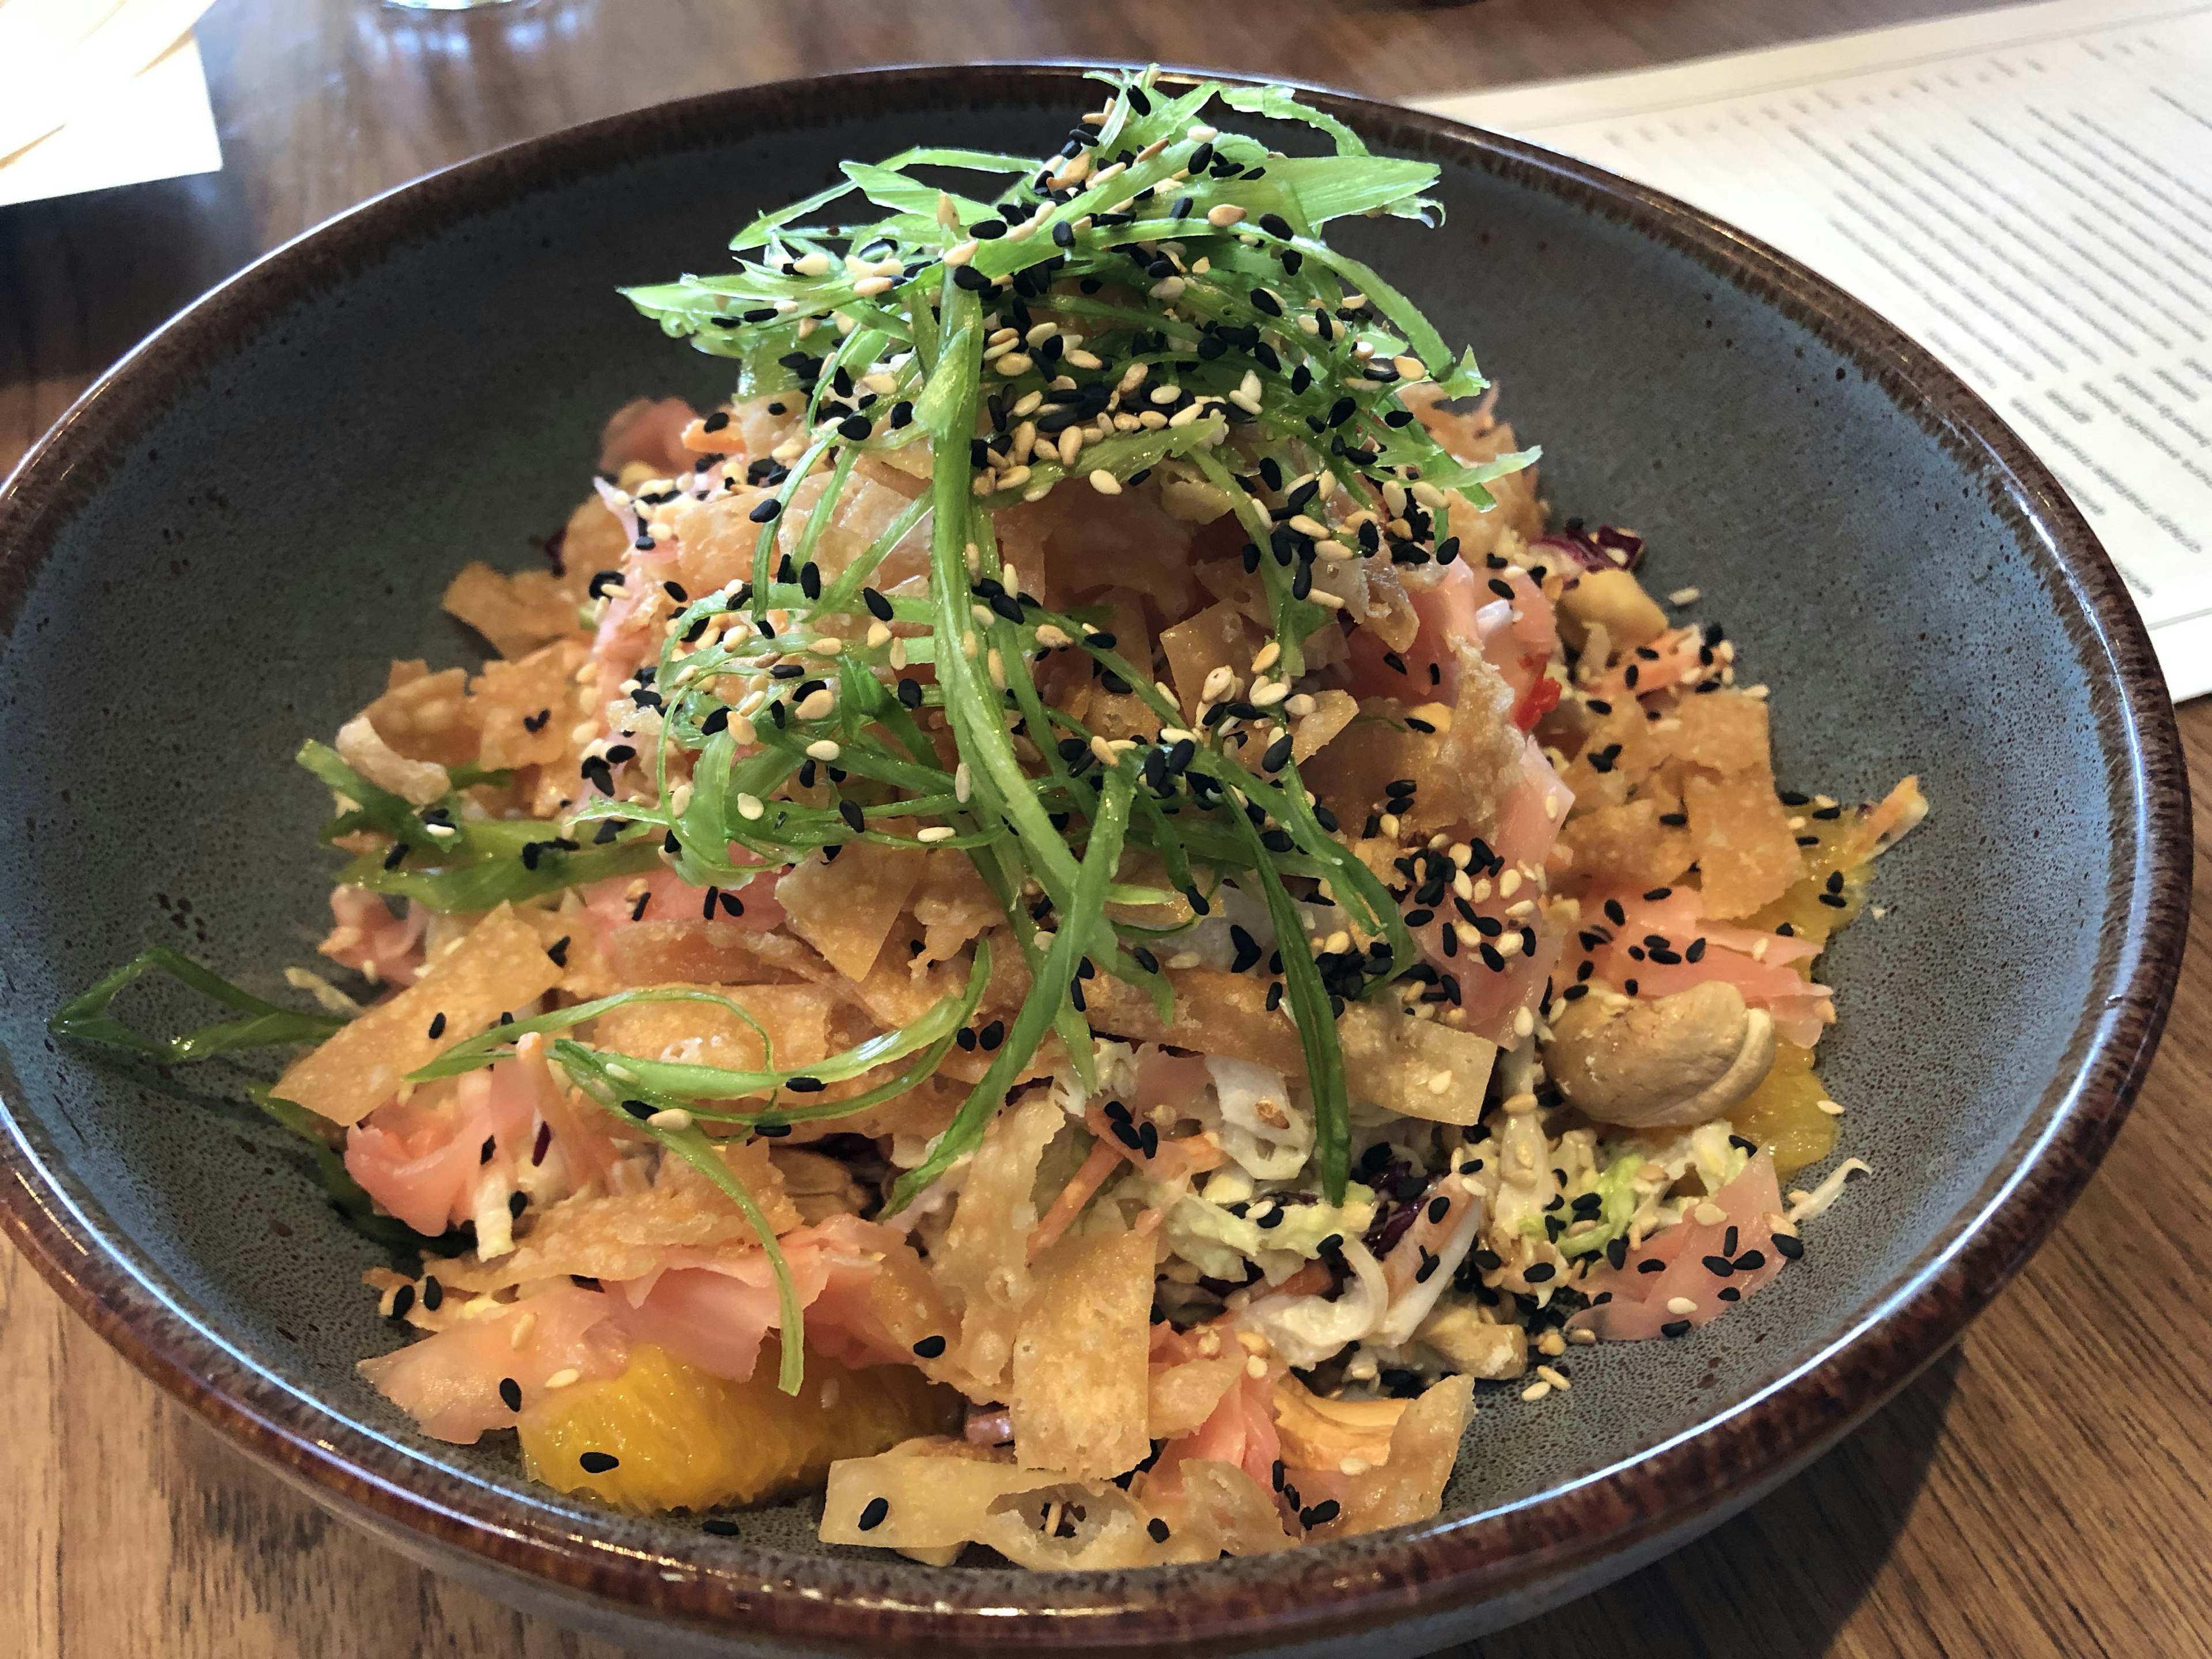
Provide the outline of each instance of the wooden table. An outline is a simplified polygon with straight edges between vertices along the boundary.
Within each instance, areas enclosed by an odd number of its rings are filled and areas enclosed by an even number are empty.
[[[263,251],[379,190],[495,144],[672,96],[847,66],[931,59],[1139,57],[1337,83],[1384,98],[1645,64],[1963,9],[1959,0],[1495,0],[1476,6],[1151,0],[1048,7],[992,0],[547,0],[474,15],[417,16],[360,0],[221,0],[200,28],[227,163],[221,174],[0,211],[0,469],[4,469],[95,375],[173,310]],[[2212,1285],[2203,1183],[2211,1131],[2212,970],[2200,945],[2140,1106],[2095,1182],[2051,1243],[1962,1345],[1849,1443],[1759,1508],[1657,1566],[1480,1646],[1480,1654],[2212,1654]],[[12,1252],[0,1251],[0,1429],[16,1483],[0,1523],[0,1650],[44,1658],[141,1653],[187,1659],[387,1659],[398,1655],[608,1656],[613,1650],[520,1615],[375,1549],[233,1455],[79,1325]],[[2212,783],[2212,702],[2184,714],[2193,777]]]

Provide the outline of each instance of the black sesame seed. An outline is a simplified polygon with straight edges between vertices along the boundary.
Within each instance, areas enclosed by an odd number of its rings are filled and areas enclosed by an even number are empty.
[[[1692,1328],[1691,1322],[1686,1318],[1663,1323],[1659,1330],[1662,1336],[1671,1340],[1685,1335]]]
[[[416,1299],[416,1290],[412,1285],[403,1285],[396,1290],[393,1296],[391,1316],[394,1318],[404,1318],[413,1308]]]
[[[519,1382],[510,1376],[500,1379],[498,1391],[502,1402],[510,1412],[520,1412],[522,1406],[522,1391]]]
[[[442,1011],[434,1014],[428,1028],[428,1036],[434,1041],[442,1037],[447,1027],[447,1015]]]
[[[1556,1267],[1554,1264],[1547,1261],[1540,1261],[1532,1264],[1524,1270],[1522,1275],[1524,1281],[1530,1284],[1537,1284],[1548,1281],[1555,1276]]]
[[[427,1311],[436,1312],[441,1305],[444,1297],[443,1287],[434,1276],[426,1275],[422,1282],[420,1294],[422,1306]]]
[[[871,1499],[860,1512],[857,1521],[858,1528],[862,1531],[872,1531],[879,1527],[887,1517],[889,1506],[887,1498],[878,1496]]]
[[[942,1334],[931,1334],[915,1343],[912,1350],[917,1357],[926,1359],[934,1359],[942,1356],[946,1349],[946,1340]]]
[[[1778,1254],[1789,1261],[1801,1259],[1803,1254],[1803,1246],[1801,1239],[1792,1235],[1776,1233],[1771,1236],[1771,1243]]]

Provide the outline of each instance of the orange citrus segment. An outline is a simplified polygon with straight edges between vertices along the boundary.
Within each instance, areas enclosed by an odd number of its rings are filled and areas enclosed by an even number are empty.
[[[1819,1109],[1818,1103],[1827,1096],[1814,1067],[1813,1052],[1786,1042],[1778,1042],[1775,1063],[1759,1089],[1727,1114],[1733,1132],[1771,1149],[1778,1179],[1786,1179],[1800,1169],[1825,1158],[1833,1149],[1838,1135],[1838,1118]]]
[[[777,1389],[778,1353],[771,1332],[750,1379],[737,1382],[698,1370],[649,1344],[633,1348],[628,1369],[618,1377],[559,1390],[523,1414],[518,1425],[526,1475],[568,1493],[587,1493],[617,1508],[640,1512],[752,1503],[823,1479],[831,1461],[875,1455],[913,1437],[952,1430],[963,1414],[960,1396],[902,1364],[854,1370],[809,1351],[800,1393],[788,1396]]]
[[[1745,921],[1744,926],[1770,933],[1787,922],[1794,934],[1823,943],[1861,914],[1874,855],[1859,812],[1847,806],[1833,818],[1821,818],[1817,805],[1790,808],[1808,872],[1771,904]],[[1838,1119],[1818,1106],[1827,1097],[1811,1050],[1779,1042],[1773,1067],[1761,1086],[1728,1115],[1735,1133],[1772,1148],[1777,1177],[1785,1180],[1796,1170],[1825,1159],[1833,1150],[1838,1136]],[[1791,965],[1802,975],[1812,978],[1815,964],[1809,961]],[[1831,890],[1829,878],[1840,872],[1841,889]],[[1825,902],[1832,896],[1843,899],[1841,905]]]

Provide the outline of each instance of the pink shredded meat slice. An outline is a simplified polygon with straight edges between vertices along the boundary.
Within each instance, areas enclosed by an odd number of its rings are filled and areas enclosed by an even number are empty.
[[[1723,1212],[1719,1222],[1698,1222],[1694,1206],[1684,1219],[1647,1239],[1617,1270],[1608,1266],[1592,1273],[1581,1287],[1593,1297],[1609,1293],[1610,1299],[1580,1311],[1569,1321],[1570,1328],[1591,1329],[1601,1340],[1638,1340],[1684,1331],[1719,1316],[1775,1277],[1785,1259],[1773,1244],[1773,1220],[1781,1214],[1781,1200],[1770,1152],[1761,1151],[1710,1202]],[[1660,1271],[1644,1271],[1647,1261],[1662,1264]],[[1686,1312],[1671,1304],[1694,1304]]]
[[[1815,941],[1702,920],[1698,890],[1677,885],[1657,898],[1625,890],[1596,890],[1583,895],[1578,934],[1594,939],[1589,953],[1596,975],[1619,988],[1633,982],[1638,998],[1657,999],[1714,979],[1735,984],[1749,1006],[1767,1009],[1782,1039],[1804,1048],[1813,1048],[1835,1017],[1831,988],[1809,981],[1790,965],[1818,955],[1822,946]],[[1658,948],[1683,959],[1672,963],[1651,958],[1652,939],[1665,940]],[[1607,904],[1617,905],[1625,921],[1614,922]]]

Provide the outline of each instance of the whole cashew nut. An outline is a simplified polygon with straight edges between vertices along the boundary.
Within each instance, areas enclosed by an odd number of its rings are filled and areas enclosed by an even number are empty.
[[[1771,1067],[1777,1046],[1772,1018],[1765,1010],[1748,1008],[1736,987],[1714,980],[1652,1001],[1632,1001],[1597,985],[1556,1022],[1546,1059],[1552,1079],[1576,1108],[1599,1122],[1638,1128],[1693,1126],[1722,1115],[1757,1089]]]

